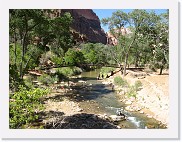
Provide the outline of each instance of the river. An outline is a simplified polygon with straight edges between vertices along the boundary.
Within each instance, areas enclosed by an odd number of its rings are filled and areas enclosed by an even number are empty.
[[[145,114],[141,114],[138,112],[129,112],[125,110],[126,105],[124,103],[120,102],[118,96],[115,91],[112,90],[111,86],[103,84],[101,80],[97,80],[97,77],[100,71],[99,69],[95,69],[94,71],[84,72],[80,75],[79,74],[79,78],[75,80],[75,81],[79,82],[77,86],[74,88],[72,88],[76,91],[73,91],[75,98],[74,96],[74,101],[80,102],[79,103],[80,107],[83,108],[84,113],[100,114],[104,114],[108,116],[112,115],[116,115],[116,113],[117,109],[121,109],[123,114],[127,115],[127,120],[122,121],[118,124],[121,128],[130,129],[146,129],[150,128],[157,129],[161,129],[165,128],[161,123],[153,118],[148,118]]]

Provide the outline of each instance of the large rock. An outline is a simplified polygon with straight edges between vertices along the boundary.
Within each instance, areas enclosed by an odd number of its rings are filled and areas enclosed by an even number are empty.
[[[110,117],[112,121],[120,121],[125,120],[125,117],[124,116],[112,115],[110,116],[108,117]]]

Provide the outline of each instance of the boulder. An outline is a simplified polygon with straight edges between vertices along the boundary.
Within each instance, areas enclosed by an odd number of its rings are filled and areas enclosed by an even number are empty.
[[[125,116],[122,116],[112,115],[108,117],[113,121],[120,121],[125,120]]]
[[[132,103],[132,101],[130,100],[128,100],[124,103],[127,105],[131,105]]]

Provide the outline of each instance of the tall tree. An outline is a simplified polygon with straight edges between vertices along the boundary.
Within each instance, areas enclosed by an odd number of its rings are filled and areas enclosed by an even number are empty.
[[[102,23],[105,25],[109,25],[109,28],[112,34],[119,41],[117,46],[121,49],[119,53],[120,54],[125,57],[120,59],[125,59],[124,60],[124,65],[123,78],[126,74],[126,69],[128,62],[130,51],[136,39],[140,29],[144,24],[146,20],[147,12],[144,10],[138,10],[136,9],[129,13],[125,13],[122,11],[118,11],[113,13],[111,17],[109,18],[102,19]],[[132,32],[133,33],[127,34],[122,34],[121,29],[121,28],[125,27],[128,26],[133,27]],[[123,61],[123,60],[120,60],[119,63],[120,65]]]
[[[112,51],[111,52],[115,62],[121,65],[124,61],[123,68],[124,66],[123,74],[123,78],[126,74],[126,68],[128,64],[128,60],[132,61],[133,63],[133,57],[129,57],[132,55],[135,59],[135,66],[137,66],[141,62],[145,63],[149,62],[149,58],[151,58],[153,62],[158,63],[160,63],[160,73],[162,73],[162,69],[164,68],[163,64],[167,64],[168,60],[168,18],[167,14],[162,15],[158,15],[153,12],[149,12],[145,10],[140,10],[136,9],[128,13],[125,13],[121,11],[114,12],[110,18],[106,18],[102,19],[102,23],[109,26],[110,32],[113,36],[117,39],[118,43],[115,47],[112,47]],[[124,34],[122,30],[120,30],[125,28],[128,27],[131,31],[129,34],[125,33]]]
[[[36,9],[37,10],[31,9],[12,9],[14,10],[10,10],[10,42],[11,46],[13,43],[14,51],[13,49],[14,54],[13,58],[15,63],[13,64],[17,65],[17,66],[19,73],[20,79],[22,80],[26,70],[27,70],[31,60],[36,57],[40,56],[37,51],[39,49],[45,49],[48,47],[45,45],[49,44],[54,48],[61,48],[66,52],[71,46],[71,40],[70,30],[69,28],[72,21],[71,15],[68,13],[63,14],[65,15],[60,15],[57,17],[51,19],[50,17],[46,15],[44,10]],[[17,57],[20,56],[20,55],[17,55],[17,45],[20,46],[21,50],[21,56],[20,64],[17,64]],[[48,10],[48,12],[53,12],[50,10]]]

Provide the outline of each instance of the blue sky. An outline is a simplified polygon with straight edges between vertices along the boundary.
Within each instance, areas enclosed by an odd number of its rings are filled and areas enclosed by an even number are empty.
[[[132,11],[132,9],[93,9],[93,10],[99,18],[101,20],[103,18],[111,17],[113,12],[118,11],[116,10],[121,10],[127,13]],[[166,13],[167,10],[165,9],[152,9],[154,10],[156,14]],[[107,26],[103,26],[101,23],[101,26],[104,30],[106,33],[108,31],[108,27]],[[146,10],[149,11],[151,10]]]

